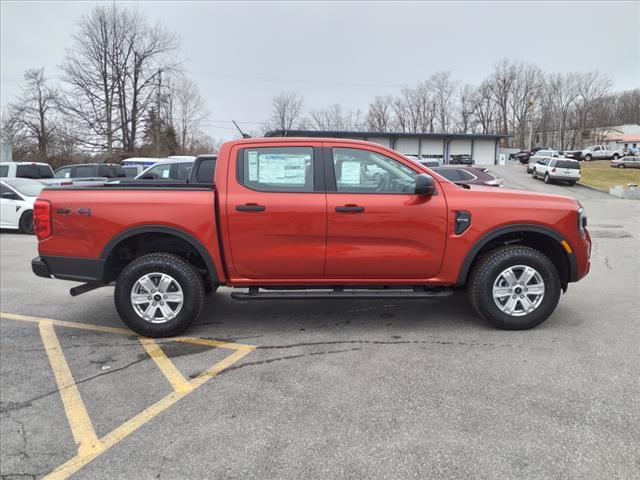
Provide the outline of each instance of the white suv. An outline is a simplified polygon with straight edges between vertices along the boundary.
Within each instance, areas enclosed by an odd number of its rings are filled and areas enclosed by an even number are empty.
[[[540,160],[547,157],[559,157],[559,152],[555,150],[538,150],[534,155],[529,158],[527,165],[527,173],[533,173],[534,168],[533,168],[536,163]]]
[[[27,178],[39,180],[40,179],[54,179],[54,173],[52,168],[48,163],[32,162],[4,162],[0,164],[0,177],[5,178]]]
[[[564,158],[543,157],[534,164],[533,177],[543,178],[545,183],[549,183],[552,181],[565,181],[571,186],[580,180],[580,164],[578,161]]]

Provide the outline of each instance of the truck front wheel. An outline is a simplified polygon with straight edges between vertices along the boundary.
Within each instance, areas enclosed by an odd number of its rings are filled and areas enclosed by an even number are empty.
[[[554,310],[559,300],[561,289],[560,277],[554,264],[548,257],[539,251],[526,246],[514,245],[497,248],[489,252],[477,264],[471,274],[468,287],[471,303],[481,317],[497,328],[509,330],[519,330],[532,328],[545,321]]]
[[[204,301],[204,285],[201,277],[194,267],[177,255],[162,253],[152,253],[138,258],[125,267],[117,279],[114,298],[116,308],[124,323],[135,332],[144,336],[157,338],[177,335],[187,329],[200,314]]]

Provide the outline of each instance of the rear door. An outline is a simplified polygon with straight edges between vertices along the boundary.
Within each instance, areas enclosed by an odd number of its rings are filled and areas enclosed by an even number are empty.
[[[374,146],[325,143],[325,168],[328,173],[326,180],[327,196],[327,244],[325,276],[329,278],[359,280],[403,279],[412,280],[425,279],[435,276],[440,270],[445,244],[447,218],[445,198],[436,182],[437,194],[432,196],[418,196],[414,194],[415,178],[421,173],[413,163]]]
[[[322,172],[321,142],[288,142],[280,146],[271,142],[263,144],[257,143],[235,147],[231,150],[227,182],[226,217],[228,224],[231,254],[230,276],[238,276],[247,279],[320,279],[324,269],[326,238],[326,197]]]

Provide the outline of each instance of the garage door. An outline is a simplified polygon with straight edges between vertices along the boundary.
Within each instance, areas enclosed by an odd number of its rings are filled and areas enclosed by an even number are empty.
[[[410,138],[398,138],[396,141],[395,150],[403,154],[408,155],[418,155],[418,140]]]
[[[439,139],[421,139],[421,154],[424,156],[430,156],[437,155],[441,159],[443,152],[443,141]]]
[[[496,152],[495,151],[496,146],[495,141],[491,140],[475,140],[474,142],[473,157],[476,165],[495,165]]]
[[[471,146],[471,140],[452,140],[449,145],[449,155],[456,155],[465,154],[472,155]]]

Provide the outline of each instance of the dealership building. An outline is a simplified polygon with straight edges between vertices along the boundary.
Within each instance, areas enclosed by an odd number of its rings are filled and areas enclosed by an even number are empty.
[[[498,163],[499,142],[505,136],[494,134],[460,134],[438,133],[403,133],[344,131],[293,130],[276,130],[265,133],[267,137],[322,137],[364,140],[380,144],[404,154],[425,158],[437,159],[446,164],[452,156],[464,154],[471,155],[477,165],[494,165]]]

